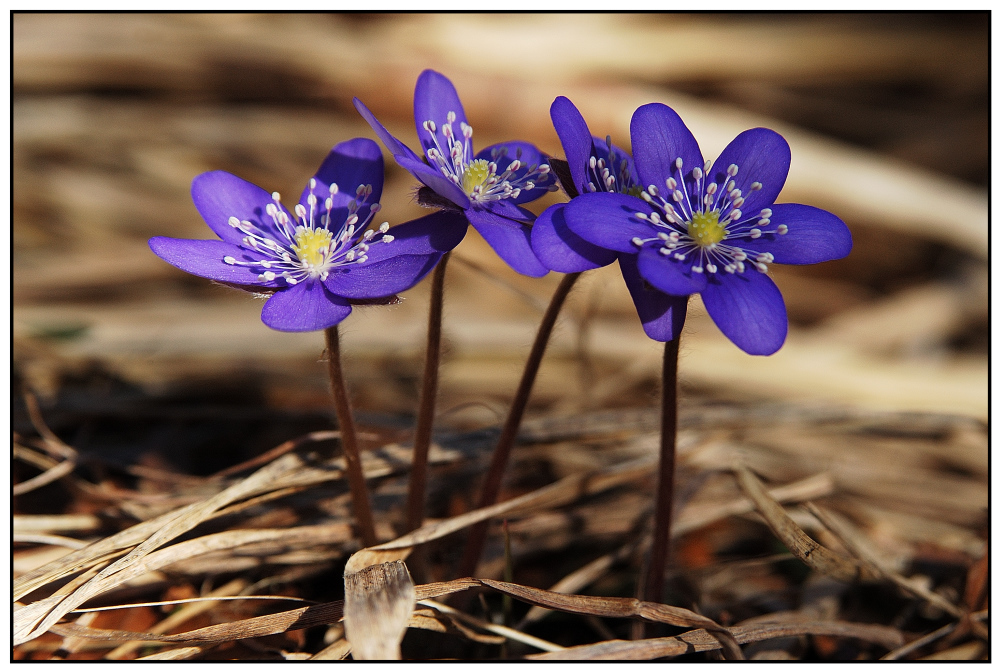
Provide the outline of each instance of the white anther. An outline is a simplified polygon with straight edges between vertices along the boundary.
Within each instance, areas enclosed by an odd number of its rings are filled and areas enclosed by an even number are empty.
[[[644,242],[641,238],[637,237],[633,237],[631,241],[634,245],[638,247],[642,247],[644,243]]]
[[[772,216],[773,212],[770,208],[765,208],[760,211],[760,217],[763,218],[769,218]]]
[[[293,285],[298,284],[298,280],[296,279],[288,273],[284,273],[283,276],[288,284]]]
[[[742,212],[739,208],[734,208],[730,213],[729,218],[733,221],[738,221],[742,216]]]
[[[759,262],[758,262],[753,265],[757,268],[757,270],[763,273],[766,273],[768,269],[767,265],[763,263]]]
[[[353,232],[354,225],[358,222],[359,218],[357,214],[351,214],[345,222],[352,231]]]
[[[704,165],[704,170],[706,174],[710,171],[712,164],[713,166],[713,161],[711,160],[707,160]]]
[[[593,182],[588,182],[587,188],[592,193],[597,191],[596,187]],[[643,196],[648,200],[648,195],[643,192]]]
[[[316,205],[318,201],[317,197],[312,193],[310,193],[307,197],[307,203],[312,206]],[[315,180],[311,181],[315,182]]]
[[[770,220],[765,218],[763,219],[758,220],[758,226],[762,227],[766,227],[770,224]]]
[[[273,271],[267,271],[258,275],[258,280],[272,281],[275,279],[276,275]]]
[[[239,228],[240,226],[240,221],[237,217],[233,216],[231,216],[228,220],[229,225],[234,228]]]
[[[677,183],[675,179],[670,176],[666,181],[666,187],[671,191],[675,190],[677,186]]]
[[[528,191],[529,191],[535,188],[535,186],[534,182],[530,181],[526,182],[523,188]]]
[[[703,176],[703,174],[701,168],[695,167],[692,172],[693,176],[695,180],[700,180]]]
[[[453,124],[457,117],[455,112],[453,111],[449,111],[446,116],[447,120],[449,124]]]
[[[708,185],[706,189],[706,193],[710,195],[714,195],[717,192],[718,184],[714,182]]]
[[[550,166],[547,164],[540,164],[537,169],[537,172],[542,175],[547,175],[550,171]]]
[[[746,200],[741,197],[737,197],[733,202],[734,207],[738,207],[742,206],[745,201]]]
[[[650,202],[652,201],[652,196],[646,191],[642,191],[641,196],[645,201]],[[591,186],[593,186],[592,184],[591,182]]]
[[[325,201],[325,206],[327,210],[328,210],[332,209],[333,205],[333,199],[332,197],[328,197]]]
[[[379,227],[379,231],[383,233],[387,232],[389,230],[389,226],[388,222],[383,222]]]
[[[349,262],[354,260],[355,258],[355,251],[353,250],[349,250],[345,256],[345,260]]]
[[[339,193],[339,186],[335,183],[331,183],[329,190],[330,190],[331,196]]]
[[[710,205],[711,204],[713,200],[713,196],[710,194],[706,194],[703,199],[703,203],[706,205]]]
[[[735,177],[738,172],[738,166],[735,164],[730,164],[727,170],[727,174],[731,177]]]
[[[675,253],[674,255],[675,259],[680,260],[678,261],[683,261],[686,259],[686,255],[681,253]]]
[[[709,263],[707,264],[706,265],[706,270],[710,273],[714,273],[718,270],[716,265],[712,264],[713,263]]]
[[[381,210],[382,206],[379,203],[375,203],[370,206],[370,212],[373,214],[377,213]]]
[[[670,250],[666,247],[660,247],[658,251],[660,254],[666,256],[670,254]]]
[[[363,237],[364,240],[369,240],[375,235],[375,231],[371,229],[369,229],[364,232]]]
[[[741,250],[737,250],[732,256],[734,260],[738,261],[742,261],[748,258],[747,257],[746,253]]]
[[[301,204],[296,204],[294,210],[296,215],[300,220],[304,220],[306,215],[306,211],[305,207]]]
[[[222,259],[225,263],[230,265],[234,265],[236,262],[235,258],[231,256],[226,256]]]
[[[683,200],[684,196],[682,192],[678,189],[673,192],[672,197],[675,202],[680,202]]]
[[[654,211],[650,214],[649,218],[651,222],[655,225],[659,225],[662,221],[658,213]]]
[[[750,187],[751,191],[758,191],[762,188],[762,184],[759,182],[753,182]]]
[[[788,229],[787,225],[782,224],[777,227],[777,232],[779,235],[783,235],[787,234],[788,230]]]
[[[647,190],[649,195],[655,197],[658,195],[659,191],[656,185],[650,184],[652,185],[649,185]]]
[[[736,264],[737,270],[738,272],[743,273],[745,269],[745,265],[744,265],[743,261],[738,261]]]
[[[280,201],[280,196],[279,192],[272,192],[271,196],[273,201],[278,202]]]
[[[703,273],[704,271],[703,267],[699,266],[693,266],[692,265],[691,270],[696,273]]]
[[[669,236],[667,232],[660,231],[662,232],[658,232],[657,237],[662,240],[666,241],[669,240]]]
[[[752,239],[756,239],[760,237],[762,232],[758,228],[754,228],[750,230],[749,234]]]
[[[647,214],[642,212],[637,212],[635,215],[636,218],[642,220],[647,220],[648,218]]]
[[[268,203],[265,208],[265,213],[272,217],[276,216],[278,212],[278,207],[273,203]]]
[[[267,260],[262,260],[260,263],[261,266],[265,268],[271,268],[271,262]]]
[[[522,165],[520,161],[516,159],[510,163],[507,170],[511,172],[515,172],[520,169]]]
[[[673,242],[678,242],[680,238],[680,235],[675,231],[674,231],[669,234],[669,239]]]
[[[678,170],[681,170],[683,167],[683,159],[680,157],[678,157],[675,162],[675,165]]]
[[[423,122],[423,128],[429,132],[434,133],[436,132],[436,126],[432,120],[428,120]]]

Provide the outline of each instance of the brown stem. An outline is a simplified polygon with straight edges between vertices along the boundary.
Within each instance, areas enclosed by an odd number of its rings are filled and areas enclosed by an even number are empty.
[[[669,554],[674,484],[677,420],[677,368],[680,334],[676,338],[665,343],[663,366],[663,385],[661,405],[661,446],[655,514],[655,529],[642,597],[643,601],[658,602],[662,600],[663,580]]]
[[[331,383],[335,411],[338,419],[354,514],[361,538],[366,547],[376,545],[377,541],[367,487],[361,465],[361,460],[352,413],[341,366],[341,362],[338,327],[336,325],[325,330],[328,371]]]
[[[493,455],[477,508],[482,508],[494,504],[498,496],[504,473],[539,367],[557,317],[573,285],[581,273],[571,273],[565,275],[552,297],[544,315],[523,372],[522,377]],[[474,576],[488,529],[488,521],[471,528],[460,568],[459,576]]]
[[[439,370],[444,280],[446,265],[451,253],[442,257],[434,272],[432,282],[423,383],[420,396],[418,416],[414,438],[413,456],[407,502],[407,516],[405,533],[421,527],[424,517],[427,465],[433,425],[438,383]]]

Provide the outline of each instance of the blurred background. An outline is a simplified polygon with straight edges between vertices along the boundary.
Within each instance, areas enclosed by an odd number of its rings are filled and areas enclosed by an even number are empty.
[[[766,126],[783,133],[792,147],[792,169],[778,202],[809,203],[840,215],[854,234],[854,250],[846,259],[809,267],[771,267],[792,321],[786,345],[771,358],[747,356],[723,337],[694,298],[680,352],[682,506],[726,507],[741,497],[726,469],[737,456],[773,483],[824,476],[828,503],[859,525],[885,556],[975,609],[981,608],[987,522],[989,13],[550,14],[13,14],[13,421],[15,432],[15,575],[38,567],[71,548],[217,490],[221,478],[203,478],[332,422],[321,333],[285,334],[260,322],[261,299],[181,272],[152,255],[145,242],[152,236],[213,238],[190,200],[190,181],[202,171],[224,169],[272,191],[296,196],[335,143],[373,133],[351,105],[356,95],[402,140],[414,146],[413,86],[422,69],[435,68],[453,80],[475,132],[476,147],[519,138],[561,157],[548,106],[560,94],[577,104],[593,132],[628,148],[630,115],[654,100],[675,107],[711,158],[747,127]],[[540,487],[559,477],[655,452],[662,347],[645,336],[616,266],[585,273],[567,302],[535,386],[522,439],[503,498]],[[448,264],[438,428],[462,431],[491,427],[503,420],[543,310],[562,275],[534,279],[516,275],[472,229]],[[428,288],[425,281],[394,306],[358,308],[341,326],[346,372],[370,456],[392,441],[409,442],[425,343]],[[732,517],[677,541],[677,567],[701,592],[685,604],[732,621],[810,602],[785,588],[802,584],[802,572],[779,565],[728,574],[726,560],[776,552],[770,532],[752,518]],[[511,525],[518,582],[545,587],[598,555],[631,544],[649,509],[652,471],[639,488],[629,484],[558,519],[552,511],[523,516]],[[452,462],[432,472],[429,517],[449,517],[470,509],[493,440],[489,433],[448,444]],[[896,624],[914,634],[942,626],[942,615],[859,587],[830,618]],[[354,547],[322,548],[314,568],[291,567],[276,584],[311,599],[338,599],[340,565]],[[290,528],[330,511],[346,518],[346,495],[316,488],[244,525]],[[22,391],[36,394],[45,423],[80,455],[72,474],[44,485],[35,478],[55,470]],[[383,217],[395,225],[425,213],[414,203],[414,181],[387,156]],[[379,521],[400,521],[406,459],[378,484]],[[196,595],[221,564],[172,574],[147,595]],[[99,627],[141,629],[161,618],[148,609],[111,612]],[[447,539],[430,562],[430,577],[448,580],[458,547]],[[634,566],[592,589],[605,594],[633,595]],[[566,620],[554,641],[585,642],[588,629]],[[499,576],[505,557],[497,533],[485,573]],[[34,533],[77,535],[69,541],[29,541]],[[316,652],[323,642],[297,640],[282,647]],[[552,194],[530,206],[537,212],[564,197]],[[833,658],[859,657],[857,650],[829,649]]]
[[[420,70],[434,67],[454,80],[476,132],[477,145],[519,138],[562,156],[547,110],[556,95],[570,96],[595,132],[628,147],[628,122],[635,107],[656,100],[677,108],[710,158],[746,127],[768,126],[786,135],[792,149],[791,175],[779,200],[813,204],[841,215],[855,234],[854,252],[845,260],[803,268],[775,267],[773,276],[785,295],[792,325],[786,346],[772,358],[748,357],[724,339],[695,300],[682,345],[682,384],[726,396],[804,400],[985,416],[987,336],[988,13],[559,15],[233,14],[16,14],[13,18],[13,277],[15,372],[49,399],[70,379],[102,374],[162,393],[178,383],[253,385],[280,407],[324,402],[320,335],[274,333],[259,322],[260,299],[182,273],[157,259],[145,245],[150,236],[212,238],[189,198],[190,180],[202,171],[225,169],[268,189],[296,195],[333,144],[354,136],[375,137],[350,104],[358,95],[397,136],[413,145],[412,92]],[[536,280],[515,275],[471,229],[447,276],[442,409],[475,400],[453,418],[493,422],[513,389],[537,321],[560,275]],[[589,272],[572,295],[539,381],[532,408],[568,410],[649,402],[658,374],[659,345],[645,338],[616,268]],[[424,340],[427,287],[421,285],[399,307],[358,310],[342,327],[361,408],[409,414]],[[392,225],[420,215],[411,178],[388,158],[383,212]],[[562,195],[534,204],[537,212]]]

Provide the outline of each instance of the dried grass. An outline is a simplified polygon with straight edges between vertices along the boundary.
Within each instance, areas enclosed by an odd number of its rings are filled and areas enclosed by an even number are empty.
[[[14,15],[13,177],[14,493],[14,658],[38,660],[305,660],[462,658],[556,660],[750,659],[891,660],[988,658],[988,214],[985,191],[988,33],[975,16],[779,15],[98,15]],[[770,126],[788,137],[795,158],[783,198],[834,210],[852,227],[855,252],[832,265],[774,270],[792,318],[788,342],[774,358],[746,357],[720,335],[696,300],[682,340],[678,484],[667,605],[633,600],[648,542],[659,423],[654,403],[660,350],[645,337],[615,268],[587,272],[570,297],[543,365],[498,504],[470,511],[539,316],[559,278],[529,279],[511,273],[473,233],[452,256],[446,292],[443,365],[425,525],[400,536],[427,297],[421,285],[390,310],[360,310],[344,325],[345,364],[362,432],[363,467],[372,491],[380,544],[362,549],[355,533],[315,334],[278,334],[262,327],[252,298],[187,278],[147,252],[149,235],[208,236],[187,194],[193,174],[221,168],[283,193],[294,193],[333,143],[370,132],[346,102],[357,94],[401,137],[411,138],[411,84],[424,66],[440,69],[454,79],[482,144],[518,137],[559,153],[547,112],[554,95],[568,95],[595,130],[625,144],[634,107],[658,99],[677,108],[711,156],[745,127]],[[394,224],[419,215],[408,175],[389,165],[383,213]],[[468,527],[491,520],[491,538],[475,578],[454,574]],[[503,39],[505,59],[470,65],[466,46]],[[726,43],[724,60],[699,48]]]

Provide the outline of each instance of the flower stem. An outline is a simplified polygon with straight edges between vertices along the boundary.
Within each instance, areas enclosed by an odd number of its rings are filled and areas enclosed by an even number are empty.
[[[367,488],[361,465],[361,458],[352,413],[341,366],[341,362],[338,327],[336,325],[325,329],[328,371],[331,383],[335,411],[338,419],[354,514],[360,535],[365,547],[375,545],[377,541]]]
[[[495,504],[506,466],[543,356],[558,315],[572,287],[581,273],[571,273],[565,275],[552,297],[544,315],[523,372],[522,377],[493,455],[477,507],[481,508]],[[471,528],[460,567],[459,577],[474,576],[488,529],[488,521]]]
[[[407,516],[405,533],[421,527],[424,517],[427,465],[433,425],[438,383],[439,370],[444,280],[446,265],[451,253],[443,256],[435,269],[432,281],[423,384],[420,396],[418,415],[414,439],[413,454],[407,502]]]
[[[665,343],[663,365],[663,384],[661,404],[661,444],[655,512],[655,529],[642,599],[651,602],[660,602],[662,598],[663,580],[668,559],[672,516],[676,451],[677,411],[677,368],[680,334],[676,338]]]

